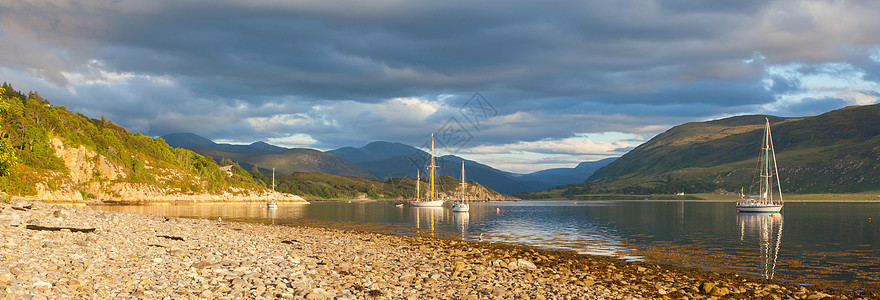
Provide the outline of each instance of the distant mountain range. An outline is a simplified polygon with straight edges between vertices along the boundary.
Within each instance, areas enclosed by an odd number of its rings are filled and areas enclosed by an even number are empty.
[[[295,172],[317,172],[334,175],[385,179],[397,177],[415,178],[419,169],[423,171],[421,176],[425,178],[424,168],[430,155],[426,152],[414,147],[399,143],[379,141],[370,143],[360,148],[345,147],[321,153],[320,151],[308,149],[287,149],[259,142],[248,145],[217,144],[207,139],[191,133],[178,133],[161,136],[171,146],[190,149],[200,154],[213,157],[218,161],[225,158],[235,161],[250,170],[255,164],[264,172],[275,166],[277,172],[289,174]],[[565,168],[546,170],[528,174],[516,174],[495,169],[489,166],[465,159],[466,177],[501,193],[510,194],[547,189],[562,184],[582,182],[597,169],[609,163],[614,159],[607,159],[602,161],[582,163],[575,168]],[[449,155],[436,158],[439,167],[437,175],[459,177],[462,158],[456,156]]]
[[[247,145],[219,144],[208,139],[192,133],[173,133],[164,135],[160,137],[170,146],[189,149],[194,148],[204,148],[236,153],[272,153],[287,150],[286,148],[275,146],[261,141]]]
[[[312,149],[297,148],[284,150],[280,152],[266,153],[257,152],[245,153],[236,153],[206,148],[193,147],[189,149],[199,154],[213,157],[217,162],[225,158],[238,163],[245,169],[250,170],[256,165],[262,173],[270,173],[273,167],[278,174],[291,174],[297,172],[318,172],[332,175],[345,176],[353,176],[369,178],[375,178],[372,173],[356,164],[337,156]]]
[[[328,153],[335,154],[348,160],[356,162],[380,179],[399,177],[416,178],[417,170],[421,170],[421,174],[423,178],[427,176],[425,167],[429,158],[430,154],[417,148],[398,143],[384,142],[373,142],[361,148],[353,148],[349,147],[328,151]],[[472,161],[465,160],[466,179],[475,181],[492,189],[505,194],[510,194],[525,191],[531,191],[535,188],[514,178],[512,174]],[[438,167],[438,176],[448,175],[458,178],[460,175],[462,158],[455,156],[450,155],[435,158]]]
[[[771,122],[773,136],[782,188],[786,193],[850,193],[880,190],[880,105],[848,107],[812,117],[788,118],[755,115],[734,117],[712,121],[689,123],[677,126],[651,139],[595,173],[585,183],[562,186],[546,194],[554,194],[569,198],[589,194],[633,194],[719,192],[739,193],[741,186],[748,192],[756,178],[756,167],[765,118]]]
[[[597,169],[609,163],[615,159],[607,159],[602,161],[583,163],[575,168],[563,168],[547,170],[528,174],[518,174],[502,171],[472,160],[464,160],[466,175],[466,179],[475,181],[504,194],[513,194],[522,192],[544,190],[558,185],[578,182],[582,182]],[[422,170],[421,176],[426,177],[424,173],[430,154],[417,148],[399,143],[384,142],[380,141],[370,143],[360,148],[345,147],[327,152],[357,163],[381,179],[396,177],[416,178],[417,170]],[[447,155],[436,158],[439,174],[459,178],[462,158],[452,155]]]
[[[585,181],[594,173],[601,168],[611,163],[618,158],[614,157],[592,162],[583,162],[579,164],[574,168],[559,168],[549,169],[527,174],[518,175],[514,175],[514,177],[540,190],[548,189],[557,186],[565,184],[581,183]]]

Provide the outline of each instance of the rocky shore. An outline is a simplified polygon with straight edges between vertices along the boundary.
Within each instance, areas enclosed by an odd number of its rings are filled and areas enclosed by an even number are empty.
[[[283,298],[308,299],[717,299],[877,299],[880,293],[862,290],[824,289],[669,266],[625,262],[611,258],[575,254],[571,252],[542,250],[512,245],[442,239],[418,236],[402,236],[334,229],[279,226],[211,220],[185,219],[99,211],[84,207],[74,207],[20,201],[0,207],[0,299],[70,299],[133,298],[162,299],[260,299]]]

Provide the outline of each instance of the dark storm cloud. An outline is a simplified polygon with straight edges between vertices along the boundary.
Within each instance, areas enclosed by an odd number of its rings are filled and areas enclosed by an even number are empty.
[[[386,1],[16,1],[0,4],[0,72],[20,88],[38,90],[53,102],[93,116],[105,115],[132,130],[154,135],[191,131],[213,138],[248,141],[308,134],[317,141],[312,146],[327,149],[385,139],[419,145],[427,133],[444,124],[475,91],[480,91],[498,110],[498,115],[473,131],[478,145],[503,145],[517,142],[568,138],[580,133],[623,132],[649,136],[684,122],[758,111],[785,96],[808,92],[802,77],[818,74],[847,76],[861,70],[863,81],[878,82],[877,48],[880,43],[880,22],[874,15],[880,4],[868,1],[837,2],[649,0],[595,1]],[[843,105],[838,101],[809,94],[803,104],[777,105],[783,115]],[[384,110],[425,108],[433,103],[436,110],[407,120]],[[800,69],[787,75],[768,72],[769,66],[800,64]],[[407,106],[394,101],[398,98],[418,99]],[[852,66],[834,71],[837,64]]]

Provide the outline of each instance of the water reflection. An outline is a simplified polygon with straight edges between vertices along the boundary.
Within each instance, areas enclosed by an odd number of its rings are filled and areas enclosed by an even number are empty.
[[[263,218],[271,219],[271,224],[275,225],[275,221],[277,214],[277,212],[278,208],[276,204],[275,206],[267,206],[265,210],[263,211],[266,213]]]
[[[760,277],[798,281],[815,279],[880,283],[880,221],[880,206],[876,202],[860,203],[797,203],[784,208],[789,219],[785,227],[786,249],[781,252],[782,214],[738,214],[730,206],[731,202],[681,202],[597,201],[584,202],[562,201],[525,201],[498,203],[471,203],[469,214],[455,214],[448,208],[425,208],[399,207],[385,203],[357,203],[333,202],[304,205],[279,203],[277,210],[269,211],[264,204],[220,204],[121,206],[89,206],[96,209],[215,220],[256,222],[303,226],[326,226],[347,229],[376,231],[511,243],[521,243],[546,248],[574,250],[581,253],[608,255],[629,260],[645,260],[678,264]]]
[[[441,207],[410,207],[410,213],[415,215],[414,220],[417,229],[424,230],[428,230],[431,236],[433,236],[437,225],[444,223],[444,215],[445,209]]]
[[[159,216],[194,218],[214,220],[221,216],[223,220],[234,221],[240,221],[269,220],[274,223],[276,217],[280,215],[287,219],[296,219],[303,218],[306,212],[308,205],[279,203],[277,208],[268,209],[265,205],[244,204],[192,204],[180,205],[166,204],[144,205],[133,206],[129,205],[90,205],[91,208],[100,210],[131,213],[161,215]]]
[[[470,214],[465,212],[466,213],[453,213],[453,222],[458,229],[461,234],[461,238],[466,238],[469,224]]]
[[[763,213],[739,213],[737,217],[740,231],[740,240],[743,241],[754,238],[758,238],[759,249],[763,258],[763,277],[770,280],[774,277],[780,248],[783,225],[783,216],[779,213],[773,213],[769,214]]]

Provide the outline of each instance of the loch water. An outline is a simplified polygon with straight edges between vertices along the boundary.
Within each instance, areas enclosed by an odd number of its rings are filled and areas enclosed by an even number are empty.
[[[453,213],[450,208],[420,208],[373,202],[318,202],[307,205],[280,203],[277,209],[267,209],[263,204],[217,204],[123,206],[95,205],[94,209],[170,216],[295,225],[317,226],[452,238],[525,244],[544,248],[567,249],[587,254],[609,255],[623,259],[676,264],[723,272],[732,272],[760,278],[772,278],[808,284],[819,281],[858,282],[873,285],[880,283],[880,202],[787,202],[781,213],[771,214],[737,213],[732,202],[682,201],[524,201],[520,202],[471,203],[470,213]]]

